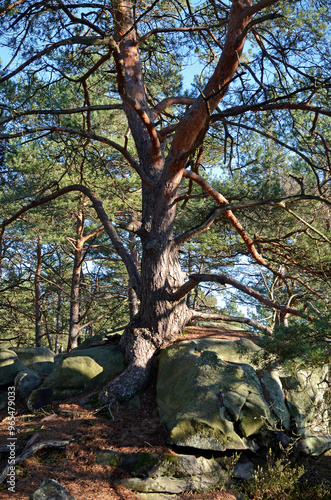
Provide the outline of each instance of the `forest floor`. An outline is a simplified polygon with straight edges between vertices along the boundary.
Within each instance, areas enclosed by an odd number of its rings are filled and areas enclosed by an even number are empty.
[[[17,410],[16,419],[16,435],[17,439],[16,456],[20,455],[25,449],[44,441],[75,440],[62,449],[44,448],[16,466],[16,485],[14,494],[0,484],[0,500],[27,500],[33,491],[39,487],[44,479],[54,479],[67,489],[78,500],[136,500],[140,497],[118,484],[118,480],[125,477],[125,472],[115,467],[96,465],[96,455],[99,450],[110,449],[127,453],[143,452],[173,454],[177,453],[167,442],[168,432],[159,419],[155,402],[155,385],[151,384],[149,388],[139,397],[139,405],[133,406],[129,404],[119,405],[113,413],[114,420],[110,420],[104,412],[97,413],[94,407],[80,404],[81,396],[54,404],[32,415],[22,404]],[[249,337],[245,331],[193,327],[189,327],[185,336],[181,336],[177,341],[206,337],[213,338],[226,338],[234,340],[244,337]],[[223,500],[234,498],[228,491],[219,492],[189,493],[182,495],[182,499],[197,499]],[[5,412],[0,412],[0,447],[8,442],[8,422]],[[320,457],[323,468],[328,467],[331,478],[331,457]],[[6,467],[8,458],[4,457],[0,462],[0,473]]]

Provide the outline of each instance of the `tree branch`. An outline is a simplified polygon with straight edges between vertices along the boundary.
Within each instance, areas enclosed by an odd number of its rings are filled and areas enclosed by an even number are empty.
[[[18,0],[5,7],[0,13],[0,17],[7,13],[9,11],[22,3],[23,3],[27,0]]]
[[[297,316],[302,316],[302,313],[298,310],[279,303],[267,297],[234,279],[225,275],[203,274],[193,274],[189,276],[189,280],[185,283],[174,293],[169,295],[169,300],[174,301],[178,301],[182,299],[195,287],[202,282],[211,282],[218,283],[221,285],[229,285],[256,299],[267,306],[281,311],[287,314],[291,314]]]
[[[328,238],[322,233],[317,229],[315,228],[310,224],[302,218],[297,214],[290,209],[285,206],[284,202],[281,202],[277,204],[277,205],[282,208],[287,212],[290,214],[305,225],[310,229],[317,234],[328,243],[331,244],[331,240]]]
[[[247,7],[247,12],[251,15],[255,14],[255,13],[259,12],[263,9],[267,7],[271,6],[277,3],[279,3],[279,0],[261,0],[261,1],[254,5],[248,8]]]
[[[173,97],[169,97],[164,99],[159,103],[152,109],[153,119],[154,119],[160,115],[161,113],[165,111],[165,109],[173,105],[177,105],[179,104],[186,105],[190,105],[194,103],[195,99],[196,98],[192,98],[180,96],[175,96]]]
[[[13,116],[4,120],[0,121],[0,126],[5,124],[13,120],[24,116],[43,115],[54,115],[56,116],[70,114],[75,114],[94,111],[107,110],[123,110],[123,104],[103,105],[88,106],[76,108],[60,109],[46,109],[30,110],[19,112],[17,110],[13,110],[9,108],[2,107],[0,103],[0,108],[4,109],[9,112]]]
[[[253,20],[247,25],[239,37],[238,36],[239,41],[244,39],[246,36],[249,30],[254,26],[258,24],[260,24],[268,20],[277,19],[277,18],[281,18],[285,17],[281,15],[276,13],[272,13],[260,17]]]
[[[280,100],[287,99],[299,93],[312,89],[314,87],[305,87],[307,88],[300,89],[288,95],[279,97],[271,100],[271,102],[266,101],[260,104],[236,106],[223,111],[221,113],[213,114],[211,118],[211,123],[221,120],[225,117],[240,115],[247,112],[260,112],[278,110],[299,110],[322,114],[326,116],[331,116],[331,109],[323,108],[319,106],[314,106],[301,102],[292,103],[287,101],[280,103],[274,102]]]
[[[69,38],[57,42],[48,46],[44,49],[38,52],[23,63],[19,66],[13,71],[5,75],[0,79],[0,83],[1,83],[10,79],[28,66],[42,57],[48,54],[54,50],[60,47],[67,45],[73,45],[78,44],[90,46],[95,46],[108,45],[112,50],[114,47],[114,41],[112,37],[108,36],[103,37],[97,36],[77,36]]]
[[[206,313],[197,311],[193,311],[191,319],[197,318],[213,320],[229,322],[234,322],[242,324],[246,324],[252,327],[260,330],[269,335],[272,335],[273,332],[272,329],[258,322],[254,321],[249,318],[243,317],[237,317],[213,313]]]
[[[251,256],[260,264],[268,268],[268,264],[258,252],[255,246],[253,240],[249,236],[233,213],[230,209],[225,209],[224,213],[230,223],[236,230],[243,240]],[[228,204],[227,199],[215,190],[210,184],[197,174],[191,171],[185,170],[183,176],[193,180],[194,181],[199,184],[201,188],[211,196],[219,205],[223,205]]]
[[[222,26],[228,22],[229,21],[225,20],[224,21],[215,25],[200,26],[169,28],[157,28],[153,29],[138,39],[136,41],[137,46],[138,45],[142,43],[148,39],[151,36],[155,34],[161,33],[184,32],[203,31],[207,31],[213,28],[218,28]]]
[[[20,132],[5,134],[0,134],[0,139],[7,139],[16,138],[42,131],[57,132],[64,133],[72,135],[77,135],[82,137],[87,138],[104,143],[112,147],[121,153],[138,174],[144,183],[149,186],[152,187],[151,181],[145,174],[141,168],[139,163],[135,161],[128,151],[122,146],[117,143],[106,138],[90,132],[82,130],[72,129],[67,127],[55,126],[47,126],[43,127],[35,127],[31,129],[26,129]]]
[[[254,132],[264,137],[273,141],[286,149],[295,153],[299,156],[309,165],[315,170],[316,167],[313,162],[307,156],[297,149],[291,146],[285,142],[279,139],[268,133],[251,126],[246,125],[240,122],[240,123],[233,122],[228,120],[224,120],[224,123],[240,128]]]
[[[238,40],[243,31],[253,18],[242,3],[245,3],[237,1],[232,1],[228,22],[228,27],[223,50],[215,69],[212,75],[209,79],[201,94],[191,106],[177,126],[168,156],[166,165],[165,178],[165,182],[169,183],[172,179],[179,183],[183,172],[186,161],[194,148],[198,146],[207,131],[210,117],[227,92],[229,85],[233,78],[238,68],[244,44],[244,39]]]

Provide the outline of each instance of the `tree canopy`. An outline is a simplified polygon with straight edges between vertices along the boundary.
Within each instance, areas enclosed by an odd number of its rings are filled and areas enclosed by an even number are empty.
[[[152,2],[121,0],[91,2],[49,0],[0,2],[2,61],[0,80],[1,200],[1,270],[3,282],[0,292],[1,323],[7,338],[18,317],[30,320],[43,312],[45,333],[51,319],[58,336],[65,320],[70,327],[69,347],[76,347],[81,331],[94,324],[104,328],[126,318],[131,320],[121,341],[129,367],[102,397],[108,401],[133,394],[147,379],[154,353],[173,339],[192,318],[209,318],[242,323],[271,334],[276,325],[305,324],[328,313],[331,268],[330,233],[330,83],[330,4],[328,0],[244,0],[193,2],[186,0],[156,0]],[[223,296],[223,311],[216,308],[211,293]],[[193,82],[184,88],[184,78]]]

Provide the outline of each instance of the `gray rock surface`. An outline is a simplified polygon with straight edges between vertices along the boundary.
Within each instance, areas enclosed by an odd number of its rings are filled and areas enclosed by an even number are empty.
[[[295,373],[289,373],[281,366],[274,366],[268,370],[263,367],[263,350],[247,339],[233,341],[214,339],[199,339],[180,343],[163,350],[160,355],[157,384],[157,401],[160,417],[170,430],[171,441],[177,445],[212,450],[257,449],[259,445],[264,445],[272,433],[280,429],[284,432],[294,431],[309,439],[312,432],[324,430],[327,422],[327,413],[324,395],[327,388],[326,378],[328,367],[321,369],[300,369]],[[318,445],[314,444],[309,444],[312,448]],[[318,424],[322,420],[324,425]]]
[[[18,372],[25,371],[26,369],[25,365],[21,362],[16,353],[12,350],[4,349],[0,349],[0,386],[7,386],[12,384]]]
[[[37,393],[33,392],[29,398],[28,403],[30,409],[35,407],[34,400],[38,399],[38,395],[41,389],[49,388],[51,391],[51,396],[52,400],[58,400],[65,399],[104,384],[113,376],[124,369],[125,365],[122,353],[115,346],[103,346],[101,347],[94,347],[82,350],[73,350],[70,354],[63,357],[44,381],[41,388],[37,389]]]
[[[27,406],[30,411],[33,412],[39,409],[47,406],[51,404],[53,400],[53,390],[48,387],[40,387],[34,390],[33,390],[27,400]]]
[[[1,392],[0,397],[0,411],[1,411],[7,408],[8,396],[8,391],[6,390],[5,392]]]
[[[61,485],[55,480],[50,479],[48,480],[44,480],[40,487],[34,492],[30,495],[29,500],[75,500],[75,498],[70,494],[68,490]]]
[[[17,373],[16,378],[15,376],[14,384],[16,392],[16,398],[21,399],[26,399],[31,392],[42,384],[42,378],[36,373],[31,370],[25,370]]]
[[[120,467],[128,472],[131,477],[121,481],[121,484],[137,493],[154,494],[162,495],[167,494],[177,495],[186,491],[202,491],[221,484],[222,486],[227,480],[228,476],[226,472],[216,460],[192,455],[162,455],[145,453],[129,454],[122,453],[112,450],[104,450],[99,452],[96,458],[97,463],[101,465],[108,465]]]
[[[17,355],[21,362],[28,368],[37,372],[41,374],[49,374],[53,370],[54,366],[54,360],[55,354],[49,349],[45,347],[17,347],[12,349]]]

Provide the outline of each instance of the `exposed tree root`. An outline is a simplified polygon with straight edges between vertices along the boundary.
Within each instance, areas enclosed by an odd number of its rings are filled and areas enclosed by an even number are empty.
[[[132,363],[117,377],[99,393],[99,401],[107,404],[111,407],[115,405],[118,402],[129,400],[147,387],[151,380],[153,369],[152,371],[153,363],[153,357],[151,357],[144,367],[135,363]]]
[[[31,446],[19,456],[15,458],[11,464],[6,466],[2,472],[0,476],[0,484],[3,483],[12,467],[24,461],[28,458],[42,449],[47,448],[64,448],[74,440],[60,440],[58,441],[46,441],[35,444]]]
[[[99,401],[109,405],[109,409],[119,401],[123,401],[131,399],[132,397],[146,388],[151,380],[154,356],[156,349],[153,343],[153,337],[149,329],[145,328],[133,328],[130,324],[122,336],[120,345],[124,352],[128,367],[118,376],[107,385],[99,394]]]

